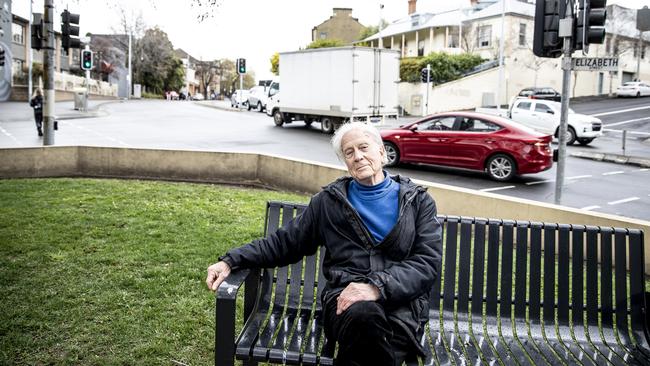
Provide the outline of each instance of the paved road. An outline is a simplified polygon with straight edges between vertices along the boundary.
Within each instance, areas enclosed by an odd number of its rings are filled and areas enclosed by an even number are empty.
[[[129,101],[131,102],[105,104],[101,108],[106,112],[95,118],[62,120],[55,139],[56,145],[80,145],[247,152],[275,154],[342,166],[331,149],[328,136],[321,133],[317,124],[309,128],[300,122],[278,128],[274,126],[270,117],[254,111],[228,111],[212,108],[189,102],[147,101]],[[650,170],[632,166],[570,158],[567,162],[563,204],[572,207],[650,220]],[[522,176],[509,183],[493,182],[480,173],[420,165],[406,165],[388,170],[424,180],[545,202],[553,202],[555,169],[533,175]],[[43,143],[36,135],[29,109],[25,104],[24,110],[14,108],[8,113],[0,113],[0,147],[39,146]],[[593,114],[624,110],[623,112],[601,116],[605,125],[647,117],[650,98],[641,99],[596,101],[577,103],[571,106],[578,112]],[[620,143],[618,133],[609,131],[606,138],[598,139],[586,149],[601,151],[616,149]],[[643,142],[645,137],[641,133],[627,142],[630,150],[650,156],[650,146]],[[650,132],[650,123],[645,120],[617,125],[635,128],[637,132]],[[71,105],[57,105],[57,113],[68,111]],[[586,148],[571,145],[569,151]]]

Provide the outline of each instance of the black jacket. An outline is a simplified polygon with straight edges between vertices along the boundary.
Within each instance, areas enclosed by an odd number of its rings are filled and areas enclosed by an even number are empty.
[[[441,226],[436,217],[437,210],[434,201],[425,189],[398,175],[390,177],[400,184],[399,197],[399,213],[397,223],[383,240],[375,246],[370,234],[359,215],[347,199],[347,187],[352,177],[341,178],[327,186],[312,198],[306,210],[287,225],[265,238],[232,250],[221,258],[233,269],[244,267],[269,267],[282,266],[297,262],[304,256],[314,254],[320,245],[324,245],[326,249],[323,265],[324,275],[327,281],[322,296],[323,303],[333,300],[350,282],[373,283],[380,291],[380,301],[388,312],[388,316],[404,327],[415,346],[423,331],[422,326],[428,318],[428,302],[429,292],[440,271],[442,252]]]
[[[37,114],[42,114],[43,98],[42,96],[38,95],[33,98],[32,98],[30,102],[30,106],[34,108],[34,113]]]

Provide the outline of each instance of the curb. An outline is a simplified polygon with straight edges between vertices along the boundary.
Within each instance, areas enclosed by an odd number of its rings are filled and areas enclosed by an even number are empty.
[[[617,154],[601,153],[577,152],[573,152],[570,156],[581,158],[599,161],[603,161],[615,163],[620,164],[633,165],[642,167],[646,168],[650,168],[650,158],[642,157],[629,156]]]
[[[195,104],[206,107],[211,108],[217,109],[230,112],[242,112],[243,110],[244,109],[236,108],[231,108],[218,106],[213,104],[209,102],[202,102],[196,101]]]

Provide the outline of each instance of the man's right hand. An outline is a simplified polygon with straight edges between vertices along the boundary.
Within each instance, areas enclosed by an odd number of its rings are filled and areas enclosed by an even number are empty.
[[[206,281],[208,288],[213,291],[216,291],[219,286],[226,278],[230,274],[231,270],[229,266],[226,262],[220,261],[208,267],[207,272],[208,270]]]

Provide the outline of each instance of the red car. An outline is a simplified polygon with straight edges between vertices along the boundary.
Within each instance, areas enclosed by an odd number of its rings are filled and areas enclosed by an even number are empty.
[[[395,129],[380,130],[388,158],[388,166],[393,166],[399,163],[424,163],[484,171],[493,179],[499,181],[508,181],[516,175],[535,173],[549,169],[552,165],[551,135],[542,134],[508,119],[490,115],[468,112],[456,112],[431,115],[415,122]]]

